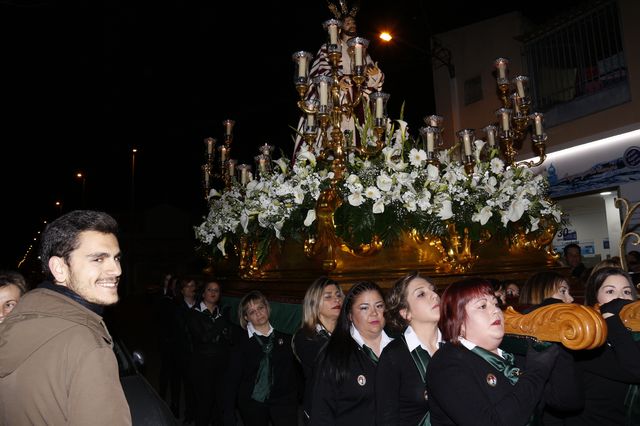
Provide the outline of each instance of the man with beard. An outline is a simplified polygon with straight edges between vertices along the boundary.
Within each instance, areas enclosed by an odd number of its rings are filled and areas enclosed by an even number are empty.
[[[118,284],[122,271],[116,221],[106,213],[86,210],[68,212],[49,224],[42,235],[40,255],[43,271],[48,280],[35,289],[25,294],[10,316],[0,326],[0,424],[26,424],[131,425],[130,411],[120,383],[117,362],[112,347],[112,339],[102,319],[102,307],[115,304],[118,300]]]

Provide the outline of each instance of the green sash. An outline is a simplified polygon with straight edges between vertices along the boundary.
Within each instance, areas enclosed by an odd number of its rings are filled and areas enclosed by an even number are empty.
[[[514,356],[511,354],[503,351],[503,358],[478,346],[476,346],[471,351],[482,358],[503,374],[513,386],[517,383],[520,373],[520,369],[514,366]]]
[[[254,400],[260,402],[264,402],[268,399],[273,382],[273,376],[271,366],[271,355],[274,344],[275,330],[267,337],[254,334],[253,336],[262,348],[263,358],[261,359],[255,383],[251,397]]]

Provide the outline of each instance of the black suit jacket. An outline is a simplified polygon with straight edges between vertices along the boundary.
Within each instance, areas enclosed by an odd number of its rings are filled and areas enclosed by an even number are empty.
[[[325,425],[338,426],[375,425],[375,389],[376,365],[362,350],[354,340],[348,362],[349,373],[343,383],[338,384],[334,377],[330,377],[323,366],[324,361],[319,362],[314,381],[313,403],[312,401],[313,411],[310,426],[317,426]]]
[[[581,394],[577,385],[572,361],[569,355],[563,351],[558,357],[549,379],[532,370],[528,373],[524,366],[524,358],[516,356],[516,364],[523,372],[516,384],[512,385],[503,374],[483,359],[463,346],[447,343],[436,352],[427,369],[427,385],[431,414],[431,425],[515,426],[528,424],[536,410],[547,404],[557,409],[574,410],[581,406],[582,402]]]
[[[253,337],[249,338],[246,330],[241,329],[240,335],[234,342],[231,353],[228,372],[226,376],[227,392],[225,398],[225,408],[224,413],[225,425],[235,426],[235,412],[236,402],[241,399],[250,400],[263,354],[262,346]],[[291,335],[274,330],[274,345],[271,356],[271,363],[273,370],[273,384],[269,397],[265,403],[269,405],[297,405],[300,384],[299,369],[293,355],[291,344]]]
[[[294,353],[302,367],[304,379],[304,387],[303,408],[307,416],[311,416],[313,384],[315,366],[321,352],[328,342],[328,334],[315,333],[311,335],[304,329],[300,329],[294,334],[292,342]]]
[[[387,345],[381,354],[376,373],[376,426],[383,426],[400,425],[407,426],[416,426],[429,410],[429,404],[425,396],[426,386],[403,338],[397,338]]]

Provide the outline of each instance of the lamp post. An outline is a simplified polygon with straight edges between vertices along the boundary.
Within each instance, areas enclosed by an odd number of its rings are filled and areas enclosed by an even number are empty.
[[[131,162],[131,207],[130,205],[131,211],[131,217],[133,222],[135,214],[134,215],[135,209],[135,163],[137,148],[133,147],[131,151],[132,155]]]
[[[135,185],[135,171],[136,155],[138,151],[134,146],[131,150],[131,165],[130,212],[130,224],[128,256],[128,275],[126,290],[129,291],[135,286],[135,277],[136,275],[135,264],[136,252],[135,254],[136,224]]]
[[[76,177],[81,180],[82,187],[81,188],[81,207],[84,208],[86,203],[86,198],[85,200],[86,192],[86,176],[83,172],[78,172],[77,174],[76,172]]]

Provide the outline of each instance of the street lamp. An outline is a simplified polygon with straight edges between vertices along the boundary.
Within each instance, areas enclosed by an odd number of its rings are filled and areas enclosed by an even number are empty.
[[[81,172],[76,172],[76,177],[81,180],[82,185],[81,200],[81,207],[84,208],[86,203],[85,204],[86,182],[86,175]]]
[[[132,220],[134,216],[135,204],[135,162],[137,150],[138,149],[134,147],[131,151],[132,155],[131,168],[131,210]]]

